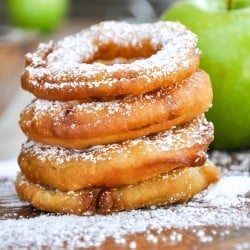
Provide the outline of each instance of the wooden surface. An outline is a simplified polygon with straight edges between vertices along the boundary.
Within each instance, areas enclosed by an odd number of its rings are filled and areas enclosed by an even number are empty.
[[[106,238],[98,249],[131,249],[134,247],[130,243],[136,242],[136,249],[220,249],[250,249],[250,223],[243,226],[232,223],[222,225],[218,225],[211,223],[204,223],[199,226],[189,226],[188,228],[172,227],[165,229],[152,231],[150,235],[156,237],[150,240],[148,232],[139,233],[134,235],[128,234],[125,236],[126,244],[118,244],[111,238]],[[20,73],[18,69],[10,82],[7,84],[12,84],[9,88],[1,84],[1,94],[4,88],[14,93],[8,94],[8,98],[1,98],[0,103],[0,108],[2,115],[0,122],[0,137],[1,141],[0,156],[0,160],[6,159],[10,157],[16,157],[18,151],[20,147],[23,136],[20,130],[17,134],[18,128],[18,115],[23,106],[29,102],[21,90],[16,94],[19,76]],[[20,201],[15,192],[14,185],[14,180],[2,177],[0,173],[0,229],[1,228],[0,234],[8,229],[1,227],[2,222],[23,220],[25,218],[29,220],[32,218],[38,218],[46,214],[39,211]],[[83,26],[79,23],[67,26],[61,33],[54,36],[61,37],[67,34],[73,33],[82,27],[87,25],[86,21]],[[250,201],[241,205],[238,209],[240,217],[242,213],[249,218]],[[3,248],[1,244],[3,243],[4,239],[0,237],[0,249],[14,249],[13,244],[7,248]],[[229,172],[231,171],[230,166],[239,164],[238,160],[221,167],[229,167]],[[242,174],[249,174],[250,164],[249,164],[242,170]],[[10,108],[3,111],[7,103],[11,103]],[[65,243],[65,249],[71,240],[69,237]],[[250,155],[248,154],[243,156],[243,161]],[[18,242],[16,242],[15,249],[19,249]],[[223,212],[218,209],[218,217]],[[35,241],[32,249],[37,249]],[[49,243],[44,249],[50,249]],[[57,215],[60,222],[62,215]],[[208,237],[201,237],[200,232]],[[30,245],[22,246],[25,250]],[[43,38],[42,41],[49,40],[49,38]],[[240,174],[240,166],[236,174]],[[199,204],[200,207],[207,204]],[[87,23],[94,23],[93,20]],[[29,239],[29,235],[26,235],[27,239]],[[174,210],[175,206],[170,207]],[[20,231],[24,229],[19,228]],[[193,205],[196,203],[190,203]]]
[[[250,249],[250,225],[249,221],[244,225],[238,225],[232,222],[222,225],[215,223],[213,226],[213,222],[202,223],[197,227],[195,220],[193,226],[183,227],[169,227],[166,224],[166,228],[161,230],[154,230],[150,231],[150,235],[153,240],[149,238],[149,232],[148,230],[142,233],[125,235],[126,244],[118,244],[116,241],[109,237],[103,241],[100,247],[92,247],[88,249],[134,249],[132,243],[136,244],[136,249],[194,249],[242,249]],[[14,185],[14,179],[5,178],[1,177],[0,180],[0,229],[1,227],[1,221],[14,220],[22,220],[26,218],[30,219],[36,217],[47,215],[49,214],[39,211],[20,201],[15,192]],[[229,164],[232,166],[228,166],[228,161],[222,168],[222,179],[225,174],[225,176],[243,175],[249,178],[250,172],[249,174],[250,167],[249,162],[250,151],[246,154],[241,155]],[[245,202],[241,203],[241,207],[233,208],[234,207],[228,209],[227,214],[232,208],[232,213],[239,212],[239,217],[243,215],[249,218],[250,212],[250,202],[249,191],[246,195]],[[209,206],[205,203],[201,205],[202,201],[195,200],[184,205],[187,209],[198,205],[200,208]],[[214,211],[218,213],[218,218],[221,216],[225,216],[224,211],[217,208],[211,208],[211,211]],[[67,244],[69,244],[70,238],[68,237],[65,243],[65,249],[67,249]],[[62,215],[56,215],[59,221],[63,218]],[[172,209],[173,213],[175,210],[175,206],[165,209]],[[50,249],[50,245],[49,245],[44,249]],[[245,162],[242,166],[239,161]],[[108,227],[112,227],[112,225],[105,225]],[[0,244],[2,239],[0,234]],[[36,242],[34,242],[34,246],[36,246]],[[16,246],[18,250],[18,242]],[[198,216],[196,221],[199,221]],[[84,237],[87,235],[81,235]]]
[[[208,225],[210,226],[194,226],[187,229],[179,228],[166,229],[160,233],[153,231],[152,234],[156,236],[158,242],[154,243],[147,240],[147,234],[143,233],[132,235],[126,235],[126,241],[129,242],[135,241],[138,249],[169,249],[171,246],[171,249],[235,249],[239,244],[244,244],[250,247],[250,232],[249,234],[250,227],[232,226],[233,225],[223,226]],[[3,183],[7,180],[1,180],[1,185],[5,190],[0,196],[0,220],[26,218],[31,218],[45,214],[27,205],[20,205],[19,197],[12,191],[14,190]],[[129,245],[122,245],[116,244],[114,240],[108,238],[99,249],[128,249]],[[197,233],[200,229],[208,236],[212,236],[212,242],[203,242],[202,241]],[[181,242],[170,240],[173,231],[182,237]],[[242,248],[246,250],[250,248]]]

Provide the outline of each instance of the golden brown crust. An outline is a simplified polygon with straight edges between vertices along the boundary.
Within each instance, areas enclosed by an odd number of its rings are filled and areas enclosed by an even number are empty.
[[[36,100],[28,106],[22,113],[20,119],[20,125],[25,134],[31,139],[35,141],[47,144],[80,149],[88,146],[95,145],[112,143],[136,138],[168,129],[173,126],[186,122],[201,114],[207,110],[212,102],[212,89],[209,77],[204,71],[197,71],[190,77],[178,83],[151,93],[139,96],[128,96],[118,100],[107,102],[100,102],[82,103],[78,101],[64,102],[53,102],[42,100]]]
[[[17,177],[15,185],[19,196],[36,208],[50,212],[81,214],[107,214],[113,212],[153,206],[158,206],[187,201],[197,193],[219,179],[219,170],[207,160],[206,152],[213,138],[213,125],[206,120],[204,114],[211,105],[213,96],[211,84],[208,74],[199,69],[200,53],[197,47],[197,36],[180,23],[159,21],[155,23],[137,24],[110,21],[100,23],[59,41],[40,44],[35,52],[26,55],[25,67],[21,80],[22,87],[38,97],[20,115],[20,126],[29,139],[23,145],[17,161],[22,171]]]
[[[197,38],[194,34],[179,23],[169,22],[160,22],[149,24],[130,24],[123,22],[104,22],[93,26],[75,35],[67,37],[61,41],[55,43],[41,44],[35,53],[26,55],[26,65],[22,77],[22,87],[42,99],[67,101],[72,100],[83,100],[101,97],[107,97],[112,98],[116,96],[132,94],[137,95],[151,91],[160,87],[170,85],[187,77],[197,70],[199,66],[200,54],[197,48]],[[123,57],[127,59],[140,58],[130,63],[122,64],[107,65],[94,61],[103,60],[112,60],[118,57]]]
[[[146,137],[139,138],[135,140],[127,141],[117,144],[112,144],[90,148],[83,150],[78,150],[68,149],[31,142],[24,144],[18,159],[20,167],[27,179],[33,182],[51,186],[64,191],[77,190],[87,187],[98,186],[113,186],[138,183],[138,182],[183,166],[195,166],[203,164],[207,158],[206,153],[208,146],[213,139],[213,125],[201,117],[179,126],[174,127],[170,130]]]
[[[20,174],[17,178],[16,183],[16,188],[17,192],[21,198],[27,201],[33,206],[41,210],[50,212],[67,213],[72,213],[82,215],[86,213],[90,214],[101,213],[109,213],[117,211],[128,210],[145,207],[165,205],[182,202],[186,202],[196,194],[200,192],[204,189],[211,183],[217,182],[219,178],[219,170],[209,162],[205,166],[191,168],[193,167],[174,170],[167,174],[153,178],[144,182],[133,185],[129,185],[113,188],[108,188],[102,187],[87,189],[75,192],[65,192],[57,191],[33,184],[28,182],[23,175]]]

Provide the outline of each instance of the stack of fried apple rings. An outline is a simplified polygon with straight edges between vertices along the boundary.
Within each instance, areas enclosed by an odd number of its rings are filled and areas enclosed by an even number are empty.
[[[25,68],[21,78],[22,87],[37,97],[21,112],[20,125],[28,140],[23,144],[18,160],[21,171],[16,178],[16,190],[20,197],[39,209],[51,212],[83,214],[107,213],[144,207],[169,205],[174,203],[185,202],[219,179],[219,171],[207,158],[208,147],[213,139],[213,126],[206,119],[204,114],[212,104],[212,90],[209,75],[199,68],[200,52],[197,47],[197,37],[180,23],[168,22],[161,22],[142,24],[130,24],[123,22],[107,21],[92,26],[74,35],[69,36],[60,41],[39,45],[36,52],[27,54]]]

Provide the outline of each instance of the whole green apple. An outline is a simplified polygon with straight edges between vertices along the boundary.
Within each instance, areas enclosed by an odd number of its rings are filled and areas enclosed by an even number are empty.
[[[36,29],[42,31],[50,31],[54,29],[58,26],[65,16],[67,12],[68,6],[68,0],[6,0],[6,10],[9,18],[11,22],[15,25],[25,28],[32,29]]]
[[[214,94],[213,107],[208,111],[207,115],[208,119],[213,121],[215,128],[215,139],[212,145],[213,148],[222,149],[241,149],[250,147],[250,0],[238,1],[214,0],[190,0],[178,2],[165,11],[162,17],[163,20],[177,20],[185,25],[198,35],[199,41],[198,45],[202,52],[201,63],[201,68],[205,69],[211,76]]]

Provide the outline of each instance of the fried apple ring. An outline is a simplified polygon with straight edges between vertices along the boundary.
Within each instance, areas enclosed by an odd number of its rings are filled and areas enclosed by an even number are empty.
[[[38,99],[26,107],[22,113],[20,119],[20,125],[25,134],[32,140],[47,144],[79,149],[94,145],[107,144],[136,138],[168,129],[175,125],[181,124],[190,120],[206,111],[212,103],[212,89],[209,77],[204,71],[197,71],[193,75],[177,84],[162,88],[154,92],[145,94],[140,96],[128,96],[121,99],[107,102],[98,102],[82,103],[78,101],[62,102],[57,101],[53,102]]]
[[[46,188],[42,186],[28,182],[22,174],[19,174],[16,181],[16,188],[17,192],[22,199],[29,202],[33,206],[43,211],[62,213],[71,213],[79,215],[101,213],[105,214],[117,211],[128,210],[145,207],[167,205],[175,203],[185,202],[204,189],[211,183],[217,182],[219,178],[219,170],[209,162],[208,164],[200,167],[191,167],[174,170],[168,173],[134,185],[127,185],[113,188],[99,187],[86,189],[74,192],[64,192],[52,189]]]
[[[125,141],[119,144],[111,144],[103,146],[93,147],[83,150],[66,149],[61,147],[51,146],[30,141],[23,145],[18,161],[21,169],[24,174],[29,181],[44,185],[48,185],[63,191],[78,190],[88,187],[99,186],[114,186],[128,184],[134,184],[157,175],[168,172],[173,169],[185,166],[198,166],[202,164],[206,161],[207,157],[206,153],[208,146],[213,139],[213,126],[202,117],[193,120],[183,125],[174,127],[170,130],[153,135],[133,140]]]
[[[113,99],[114,96],[126,95],[130,94],[137,95],[149,92],[160,87],[169,85],[184,79],[189,76],[198,69],[200,56],[200,52],[197,48],[197,37],[180,23],[172,22],[160,22],[144,24],[131,24],[123,22],[119,22],[110,21],[94,25],[74,35],[69,36],[58,42],[50,42],[46,44],[40,44],[36,52],[27,54],[26,59],[26,66],[23,73],[21,82],[24,89],[28,90],[39,98],[44,99],[64,101],[75,100],[84,100],[94,98],[104,97]],[[107,65],[100,61],[111,60],[122,57],[129,63],[116,63]]]

